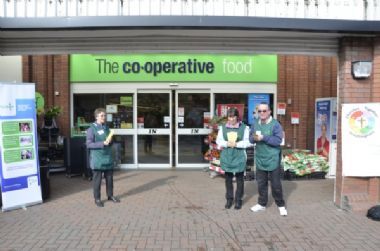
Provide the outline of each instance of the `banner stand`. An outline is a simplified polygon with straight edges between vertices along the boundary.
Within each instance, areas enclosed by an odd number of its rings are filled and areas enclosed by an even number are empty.
[[[42,203],[41,184],[39,169],[38,154],[37,128],[36,115],[35,92],[35,85],[32,83],[0,83],[0,176],[2,203],[2,211],[6,211],[19,208],[23,208],[40,203]]]

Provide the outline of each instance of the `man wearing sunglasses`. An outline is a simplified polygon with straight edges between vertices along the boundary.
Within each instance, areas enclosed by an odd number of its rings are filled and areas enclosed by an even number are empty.
[[[279,122],[271,116],[271,111],[267,103],[261,103],[258,107],[258,118],[252,124],[250,135],[250,143],[256,143],[255,154],[256,172],[256,176],[258,187],[258,191],[259,195],[258,202],[255,206],[251,207],[251,211],[256,212],[265,211],[268,200],[268,181],[270,179],[272,195],[279,210],[281,216],[286,216],[287,212],[283,198],[282,187],[280,176],[280,157],[281,151],[280,146],[283,136],[283,130]]]

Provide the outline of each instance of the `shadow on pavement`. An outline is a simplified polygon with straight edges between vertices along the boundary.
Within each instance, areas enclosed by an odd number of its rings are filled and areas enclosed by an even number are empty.
[[[137,194],[142,193],[146,191],[148,191],[158,187],[167,184],[169,180],[177,178],[177,176],[170,176],[164,178],[155,180],[142,185],[135,188],[125,193],[118,195],[116,195],[120,198]]]
[[[245,184],[245,194],[244,203],[248,203],[252,204],[252,206],[256,204],[257,203],[258,193],[257,183],[256,180],[252,180],[254,181],[246,181]],[[283,192],[283,196],[286,204],[292,193],[297,187],[297,182],[293,181],[281,180],[282,184]],[[268,203],[267,207],[270,207],[274,202],[274,200],[272,196],[270,186],[270,181],[268,184]],[[256,197],[253,199],[251,198]]]
[[[78,193],[85,190],[91,190],[92,195],[92,181],[86,179],[81,176],[78,176],[69,178],[65,176],[65,173],[55,173],[50,175],[50,195],[48,199],[43,202],[53,201],[72,194]],[[129,179],[139,175],[138,173],[130,173],[126,171],[120,171],[118,170],[114,172],[114,182]],[[105,182],[103,177],[102,182]]]

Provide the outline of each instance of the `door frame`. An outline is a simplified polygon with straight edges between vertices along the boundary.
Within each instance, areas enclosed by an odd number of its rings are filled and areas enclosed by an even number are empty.
[[[179,135],[208,135],[212,131],[208,128],[195,128],[198,130],[194,131],[194,128],[183,128],[183,129],[178,127],[178,101],[179,103],[178,96],[180,94],[186,93],[203,94],[209,94],[210,100],[209,106],[210,112],[210,120],[213,116],[212,107],[212,96],[211,89],[183,89],[175,91],[175,168],[199,168],[208,167],[210,163],[193,163],[179,164]]]
[[[136,132],[134,154],[136,157],[136,162],[137,168],[142,169],[152,169],[169,168],[173,168],[173,162],[172,157],[173,153],[172,144],[172,116],[173,118],[172,109],[172,90],[168,89],[150,89],[142,88],[136,90],[136,100],[134,109],[134,117],[136,128]],[[154,130],[150,129],[137,128],[137,122],[138,112],[137,114],[138,106],[137,108],[138,102],[138,94],[142,93],[160,93],[169,94],[169,118],[170,116],[169,128],[162,128]],[[164,164],[144,163],[142,164],[138,162],[139,155],[138,154],[138,135],[169,135],[169,164]]]

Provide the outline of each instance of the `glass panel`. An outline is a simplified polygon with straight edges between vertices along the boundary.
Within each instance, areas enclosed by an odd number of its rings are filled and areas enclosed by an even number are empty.
[[[133,147],[133,135],[115,135],[114,137],[114,141],[113,145],[117,145],[114,147],[115,151],[115,161],[119,164],[133,164],[134,162]]]
[[[111,104],[111,108],[116,108],[113,113],[108,113],[107,122],[110,128],[114,128],[129,129],[133,128],[133,94],[104,94],[105,103],[104,104],[104,108]]]
[[[169,93],[139,93],[137,98],[138,102],[137,112],[138,128],[169,128],[170,123],[169,102]],[[168,118],[166,122],[164,122],[164,117]]]
[[[74,115],[73,120],[76,131],[84,131],[88,127],[89,123],[91,123],[95,120],[93,113],[96,108],[107,108],[107,105],[113,105],[113,112],[108,114],[107,119],[107,123],[110,128],[121,128],[125,129],[129,128],[133,128],[133,94],[74,94],[73,98],[74,108]]]
[[[178,162],[183,164],[184,163],[207,163],[209,162],[204,159],[204,153],[208,150],[208,146],[204,141],[205,137],[207,137],[207,135],[179,135],[178,138],[179,139],[178,146],[179,147],[178,151],[179,153]]]
[[[184,123],[179,123],[178,128],[204,128],[204,112],[210,112],[210,94],[206,93],[201,93],[203,94],[197,93],[198,94],[190,93],[178,93],[178,117],[184,117]],[[183,113],[183,115],[180,114]]]
[[[103,107],[104,103],[103,94],[74,94],[73,99],[73,112],[74,110],[73,119],[74,128],[73,133],[76,134],[81,134],[85,135],[85,131],[89,126],[89,124],[95,121],[94,112],[96,108]]]
[[[248,93],[240,94],[223,93],[221,94],[215,94],[215,109],[217,109],[217,105],[220,104],[244,104],[244,111],[243,122],[250,125],[251,121],[248,121]],[[270,104],[272,110],[273,100],[273,94],[269,94],[270,100]],[[214,114],[217,114],[216,110]]]
[[[143,163],[160,164],[166,164],[170,163],[169,158],[169,135],[138,135],[138,163],[143,164]]]

